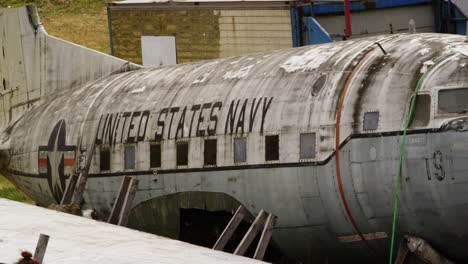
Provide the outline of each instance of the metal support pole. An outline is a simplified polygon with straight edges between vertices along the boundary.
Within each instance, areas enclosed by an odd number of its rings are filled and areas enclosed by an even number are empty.
[[[348,37],[352,36],[351,22],[350,13],[350,0],[344,0],[345,21],[346,27],[346,34]]]

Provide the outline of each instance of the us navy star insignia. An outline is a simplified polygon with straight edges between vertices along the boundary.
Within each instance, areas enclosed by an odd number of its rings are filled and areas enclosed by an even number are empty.
[[[39,156],[38,158],[39,174],[47,178],[49,187],[52,194],[58,204],[61,200],[65,187],[65,177],[68,177],[73,171],[75,160],[75,156],[76,146],[66,145],[66,125],[64,120],[60,120],[55,126],[52,131],[49,138],[47,146],[39,146]]]

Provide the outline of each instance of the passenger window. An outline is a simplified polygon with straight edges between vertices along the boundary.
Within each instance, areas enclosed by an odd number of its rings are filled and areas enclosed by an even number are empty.
[[[424,126],[428,125],[430,118],[431,99],[430,95],[426,94],[420,94],[422,95],[417,95],[416,101],[415,103],[413,115],[411,120],[410,127],[417,127]]]
[[[315,158],[316,150],[315,151],[316,144],[315,142],[316,138],[316,134],[314,133],[304,133],[300,134],[300,159],[311,159]]]
[[[157,168],[161,167],[161,144],[154,144],[150,145],[150,168]]]
[[[272,135],[270,136],[265,136],[265,160],[268,161],[275,161],[279,160],[279,135]]]
[[[100,149],[100,171],[109,171],[110,169],[110,150],[107,148],[102,148],[104,149]]]
[[[448,89],[440,90],[438,94],[438,114],[454,113],[463,114],[468,112],[468,88],[460,88],[456,89]]]
[[[188,164],[188,155],[189,147],[188,142],[177,142],[176,155],[176,165],[179,166],[187,166]]]
[[[129,169],[135,169],[135,146],[126,146],[124,152],[124,167],[126,170]]]
[[[215,139],[206,139],[204,142],[204,165],[216,165],[217,155],[217,140]]]
[[[379,120],[379,112],[375,111],[376,112],[367,112],[364,114],[363,129],[364,130],[375,130],[378,128]]]
[[[247,149],[246,142],[246,138],[234,138],[234,163],[243,163],[247,161],[247,155],[246,151]]]

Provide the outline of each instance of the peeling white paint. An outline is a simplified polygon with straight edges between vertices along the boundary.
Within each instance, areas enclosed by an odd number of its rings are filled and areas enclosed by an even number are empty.
[[[323,45],[321,46],[309,51],[307,51],[303,54],[298,56],[292,56],[285,62],[280,66],[283,69],[288,73],[292,73],[298,71],[308,71],[313,70],[317,68],[326,61],[333,55],[343,47],[337,46],[339,47],[328,45]]]
[[[420,73],[425,73],[428,69],[430,66],[434,65],[434,62],[432,60],[428,60],[430,61],[427,61],[423,63],[423,67],[421,68]]]
[[[227,72],[223,75],[223,79],[227,80],[230,79],[239,79],[244,77],[248,75],[249,71],[253,68],[254,65],[251,65],[243,67],[242,68],[236,71],[231,71]]]

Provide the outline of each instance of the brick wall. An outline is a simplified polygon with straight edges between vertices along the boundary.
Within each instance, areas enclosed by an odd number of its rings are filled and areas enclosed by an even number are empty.
[[[177,63],[183,63],[258,52],[276,49],[292,47],[291,24],[290,26],[289,10],[162,10],[111,10],[112,30],[115,56],[137,63],[142,64],[141,43],[141,36],[176,36]]]

